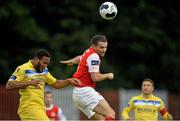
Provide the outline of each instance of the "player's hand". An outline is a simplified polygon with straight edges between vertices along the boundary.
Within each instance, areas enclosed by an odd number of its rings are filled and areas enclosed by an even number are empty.
[[[69,60],[65,61],[60,61],[60,63],[65,64],[68,66],[72,66],[74,64]]]
[[[82,85],[82,83],[79,79],[75,78],[70,78],[68,79],[72,85]]]
[[[108,73],[108,79],[111,80],[114,78],[114,74],[112,73]]]
[[[167,120],[172,121],[173,121],[173,116],[171,114],[167,114]]]
[[[40,89],[40,84],[42,86],[43,85],[43,81],[38,79],[32,79],[29,81],[29,85],[34,86],[37,88],[35,89]]]

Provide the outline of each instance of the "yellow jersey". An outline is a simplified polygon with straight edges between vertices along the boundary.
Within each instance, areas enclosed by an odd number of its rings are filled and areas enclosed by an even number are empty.
[[[9,80],[9,81],[13,80],[21,82],[28,81],[32,79],[37,79],[42,80],[43,84],[44,85],[39,85],[40,87],[40,89],[35,88],[37,87],[31,86],[27,86],[26,88],[22,89],[19,90],[20,96],[20,103],[18,108],[18,112],[19,114],[24,112],[24,114],[26,115],[26,113],[25,112],[32,113],[30,116],[36,115],[35,114],[35,113],[39,113],[37,111],[39,110],[44,113],[45,112],[44,95],[44,89],[45,83],[52,84],[56,82],[56,78],[55,78],[49,73],[48,68],[46,68],[40,73],[37,72],[33,66],[30,59],[30,61],[20,66],[18,66],[14,73],[11,76]],[[31,118],[34,119],[40,119],[38,118]],[[23,117],[27,117],[29,116],[23,116]],[[37,115],[42,115],[40,114],[39,114]],[[33,115],[33,111],[34,113]]]
[[[156,121],[158,120],[158,113],[159,111],[165,120],[167,116],[167,113],[169,112],[166,111],[163,101],[161,100],[162,99],[153,95],[151,95],[148,99],[143,97],[142,95],[138,95],[140,96],[135,96],[131,98],[128,104],[128,106],[123,109],[122,116],[124,120],[128,119],[129,117],[129,112],[133,111],[134,109],[134,119],[140,121],[147,121],[151,120]]]

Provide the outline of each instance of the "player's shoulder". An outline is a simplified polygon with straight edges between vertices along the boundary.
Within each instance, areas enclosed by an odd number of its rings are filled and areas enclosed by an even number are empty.
[[[26,69],[26,65],[24,64],[17,66],[14,72],[14,74],[25,72],[23,71]]]
[[[136,100],[141,99],[141,95],[138,95],[131,97],[131,100]]]
[[[133,96],[134,99],[138,99],[142,97],[141,95],[137,95]]]
[[[62,111],[61,107],[57,106],[59,105],[55,105],[54,104],[53,109],[57,110],[61,112]]]
[[[30,62],[27,62],[23,64],[18,66],[18,68],[23,69],[27,68],[30,64],[28,63]]]
[[[153,99],[158,101],[162,101],[162,99],[160,97],[153,95]]]
[[[60,107],[57,105],[53,105],[53,107],[58,109]]]
[[[95,58],[99,59],[99,55],[97,53],[93,53],[88,57],[91,58]]]
[[[18,70],[26,68],[27,64],[28,63],[23,63],[25,64],[22,64],[18,66],[17,66],[16,70]]]

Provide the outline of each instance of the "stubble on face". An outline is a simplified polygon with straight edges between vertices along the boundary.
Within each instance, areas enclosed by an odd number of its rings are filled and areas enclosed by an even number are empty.
[[[148,95],[152,94],[153,90],[153,86],[150,82],[146,81],[145,80],[142,84],[142,92],[144,95]]]
[[[107,49],[108,44],[106,43],[108,42],[98,42],[98,45],[94,46],[96,53],[97,53],[102,57],[104,57]]]
[[[35,68],[37,72],[41,73],[47,66],[50,62],[50,58],[48,57],[42,57],[42,59],[38,59],[35,65]]]

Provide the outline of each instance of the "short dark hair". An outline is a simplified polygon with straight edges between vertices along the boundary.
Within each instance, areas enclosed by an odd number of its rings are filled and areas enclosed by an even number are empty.
[[[93,36],[91,40],[91,44],[97,45],[99,41],[100,42],[107,42],[106,36],[104,35],[97,35]]]
[[[44,55],[46,57],[50,57],[50,53],[46,50],[44,49],[40,49],[36,51],[33,57],[33,58],[38,57],[36,58],[41,59]]]
[[[142,83],[146,81],[150,82],[154,88],[154,81],[153,80],[149,78],[145,78],[142,82]]]

